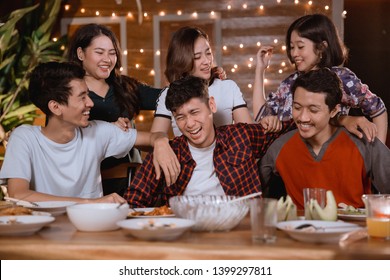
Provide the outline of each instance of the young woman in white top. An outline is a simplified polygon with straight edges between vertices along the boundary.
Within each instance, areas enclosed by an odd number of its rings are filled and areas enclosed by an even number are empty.
[[[242,94],[239,88],[235,82],[231,80],[225,80],[215,79],[212,74],[213,62],[213,56],[209,42],[208,35],[199,28],[186,26],[181,28],[175,32],[169,44],[165,74],[169,83],[183,77],[191,75],[209,80],[209,95],[214,97],[217,105],[217,111],[214,116],[214,124],[218,126],[241,122],[252,123],[253,121]],[[157,106],[151,132],[158,132],[156,131],[168,132],[171,125],[173,129],[175,136],[182,135],[178,129],[170,111],[165,107],[165,99],[167,92],[166,88],[161,94],[157,102]]]

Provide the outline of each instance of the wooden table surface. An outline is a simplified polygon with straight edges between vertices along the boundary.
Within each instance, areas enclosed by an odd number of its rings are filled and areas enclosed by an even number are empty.
[[[81,232],[76,230],[66,215],[56,216],[55,221],[33,235],[25,237],[12,237],[0,236],[0,256],[1,260],[12,259],[137,259],[180,259],[187,260],[196,259],[200,260],[221,259],[337,259],[390,259],[390,242],[367,239],[363,239],[342,248],[337,244],[315,244],[299,242],[290,238],[282,231],[277,230],[277,241],[273,244],[256,244],[252,242],[251,237],[249,216],[245,218],[236,228],[228,232],[197,232],[189,231],[177,240],[168,242],[146,241],[139,240],[127,235],[121,230],[105,232]]]

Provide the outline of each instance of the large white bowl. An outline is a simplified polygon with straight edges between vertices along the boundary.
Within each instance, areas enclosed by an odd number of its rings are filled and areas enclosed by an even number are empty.
[[[226,196],[200,195],[198,196],[179,196],[171,197],[169,201],[170,206],[176,216],[195,221],[195,225],[192,229],[195,231],[226,231],[230,230],[239,224],[241,220],[245,217],[248,212],[249,208],[246,200],[228,203],[231,200],[237,197],[233,196]]]
[[[129,205],[127,204],[122,205],[118,208],[119,203],[92,203],[88,204],[78,204],[70,206],[66,208],[68,217],[72,223],[78,230],[83,231],[106,231],[115,230],[119,228],[117,224],[118,221],[126,219],[129,211]]]
[[[193,226],[195,222],[191,220],[184,219],[178,218],[156,218],[150,217],[149,221],[148,219],[132,219],[120,221],[117,223],[123,230],[125,234],[129,234],[135,237],[140,239],[153,241],[156,240],[168,241],[176,239]]]

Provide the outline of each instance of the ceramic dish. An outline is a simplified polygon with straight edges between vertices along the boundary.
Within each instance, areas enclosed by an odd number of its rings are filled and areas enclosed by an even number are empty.
[[[296,221],[290,221],[280,222],[277,224],[277,228],[285,232],[292,238],[299,241],[311,243],[335,243],[339,242],[341,235],[347,232],[357,230],[362,228],[354,224],[341,221],[333,222],[329,221],[309,220],[298,220]],[[305,224],[310,224],[317,228],[295,229],[300,226]]]
[[[128,216],[130,218],[141,218],[145,219],[156,218],[160,218],[175,217],[175,214],[159,215],[152,215],[154,216],[148,215],[133,215],[134,211],[134,210],[138,212],[138,211],[149,212],[153,211],[156,208],[133,208],[135,209],[130,209]]]
[[[356,212],[352,211],[345,210],[339,209],[338,212],[338,218],[344,220],[361,221],[365,221],[366,219],[366,212],[364,208],[358,208]]]
[[[179,238],[183,233],[191,228],[195,223],[194,221],[185,219],[177,218],[151,218],[147,219],[131,219],[120,221],[116,224],[121,227],[125,233],[130,235],[139,239],[154,241],[157,240],[166,241],[170,241]]]
[[[54,221],[56,219],[52,216],[34,215],[28,215],[24,216],[0,216],[0,235],[24,236],[33,234],[41,229],[46,225]]]
[[[68,201],[43,201],[41,202],[35,202],[39,205],[37,206],[28,206],[27,208],[37,211],[41,211],[50,213],[53,216],[57,216],[66,213],[66,207],[76,204],[76,202]]]

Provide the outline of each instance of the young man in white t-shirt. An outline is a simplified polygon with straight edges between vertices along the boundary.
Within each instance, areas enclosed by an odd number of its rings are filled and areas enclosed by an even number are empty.
[[[0,174],[0,179],[7,179],[8,193],[12,197],[29,201],[64,200],[84,203],[91,202],[126,202],[123,198],[115,193],[102,197],[102,190],[100,170],[100,164],[103,159],[110,156],[122,157],[126,155],[133,146],[155,146],[154,152],[156,172],[156,178],[160,177],[160,166],[163,170],[168,184],[175,180],[180,169],[178,162],[168,143],[168,138],[162,133],[138,132],[134,129],[128,128],[129,119],[121,118],[117,121],[117,126],[106,122],[98,121],[89,121],[89,111],[94,104],[88,95],[88,89],[84,80],[85,72],[81,67],[70,63],[50,62],[36,66],[30,78],[29,92],[31,101],[46,114],[48,121],[45,127],[25,125],[16,128],[12,133],[7,147],[4,161]]]

